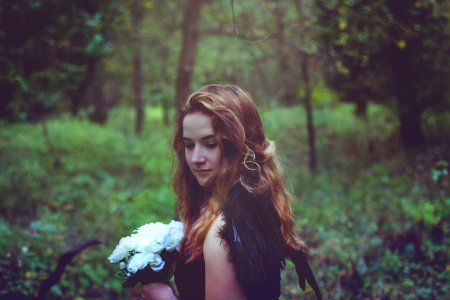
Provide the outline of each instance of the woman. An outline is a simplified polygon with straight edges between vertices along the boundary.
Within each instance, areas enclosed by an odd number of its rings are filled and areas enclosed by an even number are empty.
[[[261,120],[254,103],[247,94],[237,86],[207,85],[191,95],[178,114],[173,145],[180,161],[174,179],[174,187],[178,197],[178,214],[185,227],[185,236],[181,249],[182,254],[175,271],[175,281],[182,300],[213,299],[277,299],[280,295],[280,270],[286,257],[293,259],[300,276],[300,285],[304,288],[305,277],[319,294],[303,252],[304,244],[295,234],[289,195],[284,186],[283,175],[275,156],[273,143],[265,138]],[[142,290],[142,297],[146,299],[177,299],[169,285],[158,283],[146,285]]]

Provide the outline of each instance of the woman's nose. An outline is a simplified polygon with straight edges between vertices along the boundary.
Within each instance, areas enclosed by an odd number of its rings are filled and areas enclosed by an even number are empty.
[[[206,161],[206,159],[204,153],[201,148],[202,147],[195,146],[194,149],[191,159],[193,163],[202,163]]]

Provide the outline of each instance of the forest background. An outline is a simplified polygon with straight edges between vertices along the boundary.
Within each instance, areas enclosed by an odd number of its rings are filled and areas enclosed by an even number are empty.
[[[0,0],[0,249],[0,299],[32,299],[37,297],[41,284],[54,270],[61,255],[95,239],[102,243],[85,249],[73,258],[60,279],[48,292],[48,299],[121,299],[127,296],[115,274],[117,266],[110,265],[106,259],[120,238],[144,223],[175,219],[175,197],[171,187],[171,180],[176,162],[171,150],[172,125],[177,107],[191,91],[209,83],[234,83],[248,90],[258,104],[268,137],[276,142],[281,161],[286,166],[287,184],[292,193],[297,232],[307,241],[312,266],[325,297],[331,299],[449,299],[449,222],[450,208],[448,164],[450,158],[450,2],[443,0],[259,0],[234,1],[220,0],[130,0],[116,1]],[[313,299],[312,290],[300,291],[292,265],[288,262],[282,274],[282,299]]]

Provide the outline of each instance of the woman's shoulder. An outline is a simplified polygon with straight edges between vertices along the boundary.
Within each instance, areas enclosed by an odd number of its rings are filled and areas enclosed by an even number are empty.
[[[225,221],[222,215],[219,215],[210,228],[205,239],[203,249],[203,253],[205,264],[206,298],[219,299],[227,299],[231,298],[236,299],[243,299],[245,298],[237,281],[235,272],[233,266],[228,258],[228,246],[226,241],[222,240],[219,234],[220,228],[224,225]]]
[[[206,236],[203,248],[204,255],[219,254],[227,254],[227,250],[224,241],[220,236],[220,232],[225,224],[225,219],[223,214],[219,214],[219,216],[215,219]]]

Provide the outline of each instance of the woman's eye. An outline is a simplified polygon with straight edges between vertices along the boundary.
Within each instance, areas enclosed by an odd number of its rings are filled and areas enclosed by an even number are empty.
[[[185,148],[188,149],[193,149],[194,145],[192,144],[185,144]]]
[[[206,146],[207,147],[211,149],[215,148],[218,144],[214,142],[215,143],[207,143]]]

